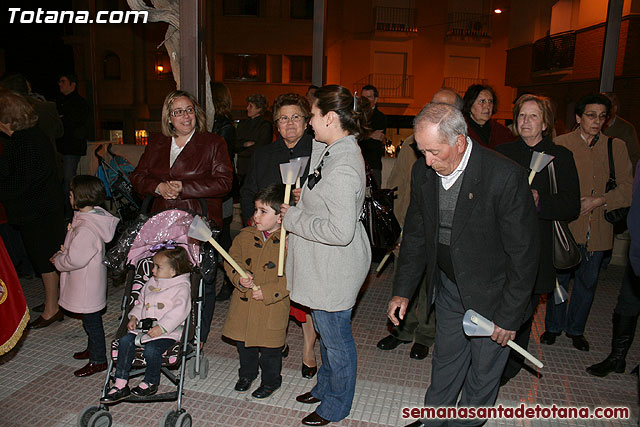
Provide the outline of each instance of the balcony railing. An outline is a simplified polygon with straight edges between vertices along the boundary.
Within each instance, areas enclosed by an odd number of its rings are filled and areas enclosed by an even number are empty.
[[[447,37],[473,38],[480,39],[491,38],[491,23],[490,16],[478,13],[458,12],[449,12],[447,15]]]
[[[487,84],[489,80],[485,79],[476,78],[456,77],[445,77],[443,81],[443,87],[447,87],[452,89],[462,96],[465,95],[464,94],[471,85],[478,84]]]
[[[413,97],[413,75],[391,74],[370,74],[354,83],[354,89],[361,93],[362,87],[369,84],[375,86],[378,90],[380,98],[409,98]]]
[[[559,70],[573,67],[575,47],[576,33],[572,31],[545,37],[535,42],[533,46],[532,61],[532,71],[534,72]]]
[[[379,31],[404,32],[417,32],[417,29],[415,25],[415,16],[414,9],[408,8],[376,7],[375,10],[375,29]]]

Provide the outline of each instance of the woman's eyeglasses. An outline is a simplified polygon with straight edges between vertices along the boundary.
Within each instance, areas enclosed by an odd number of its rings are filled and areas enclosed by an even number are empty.
[[[177,109],[173,110],[170,112],[171,116],[176,117],[181,117],[187,114],[191,115],[195,114],[195,110],[193,107],[189,107],[185,109]]]
[[[295,114],[291,116],[281,116],[276,120],[281,124],[285,124],[289,122],[299,123],[300,122],[304,119],[304,117],[297,114]]]

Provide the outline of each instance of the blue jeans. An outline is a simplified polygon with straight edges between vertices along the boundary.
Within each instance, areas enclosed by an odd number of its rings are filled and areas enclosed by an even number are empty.
[[[88,338],[89,362],[96,363],[102,364],[107,362],[106,353],[105,337],[102,319],[102,311],[91,313],[84,313],[82,316],[82,322],[84,329],[87,334]]]
[[[316,408],[316,412],[322,417],[333,422],[340,421],[349,415],[352,405],[355,389],[357,365],[357,355],[351,327],[351,317],[352,309],[342,311],[332,312],[315,310],[311,312],[315,328],[320,337],[320,343],[322,363],[317,375],[317,385],[311,390],[312,395],[323,402]]]
[[[162,354],[173,345],[177,342],[173,339],[163,338],[144,343],[144,357],[147,364],[143,381],[150,385],[158,384],[160,380],[162,361]],[[117,378],[128,380],[136,348],[135,341],[136,334],[128,333],[119,340],[118,355],[115,376]]]
[[[562,273],[557,275],[558,283],[567,290],[572,274],[574,278],[574,283],[569,300],[559,304],[555,304],[553,293],[549,294],[547,301],[547,310],[545,318],[545,330],[555,333],[565,332],[571,335],[583,335],[586,323],[593,300],[604,251],[586,252],[584,245],[579,245],[582,260],[576,270],[571,273]]]

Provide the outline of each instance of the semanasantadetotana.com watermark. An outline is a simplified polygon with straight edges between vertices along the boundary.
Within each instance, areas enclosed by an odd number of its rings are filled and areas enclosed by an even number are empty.
[[[34,23],[55,24],[78,24],[97,23],[102,24],[143,23],[147,23],[148,15],[148,11],[98,11],[94,20],[91,16],[89,11],[68,11],[46,10],[39,8],[36,10],[26,10],[16,7],[11,7],[7,9],[10,13],[9,22],[11,24],[15,23],[30,24]]]

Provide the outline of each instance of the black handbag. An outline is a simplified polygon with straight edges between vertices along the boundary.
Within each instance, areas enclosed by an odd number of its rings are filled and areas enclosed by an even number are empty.
[[[613,224],[615,234],[619,234],[627,230],[627,218],[630,207],[623,207],[611,211],[605,210],[604,216],[606,221]],[[612,151],[612,142],[613,138],[609,136],[608,143],[609,177],[606,186],[605,193],[609,192],[617,187],[615,172],[615,168]]]
[[[371,246],[375,248],[390,248],[394,247],[401,233],[401,228],[398,221],[393,212],[393,201],[396,197],[395,192],[398,188],[390,189],[379,189],[376,184],[367,166],[367,184],[363,209],[360,218],[366,230]]]
[[[570,230],[566,221],[556,220],[552,220],[553,232],[553,247],[552,249],[553,263],[556,269],[569,269],[578,265],[581,261],[581,254],[578,246]],[[550,180],[551,194],[557,194],[557,185],[554,164],[552,161],[548,167]]]

